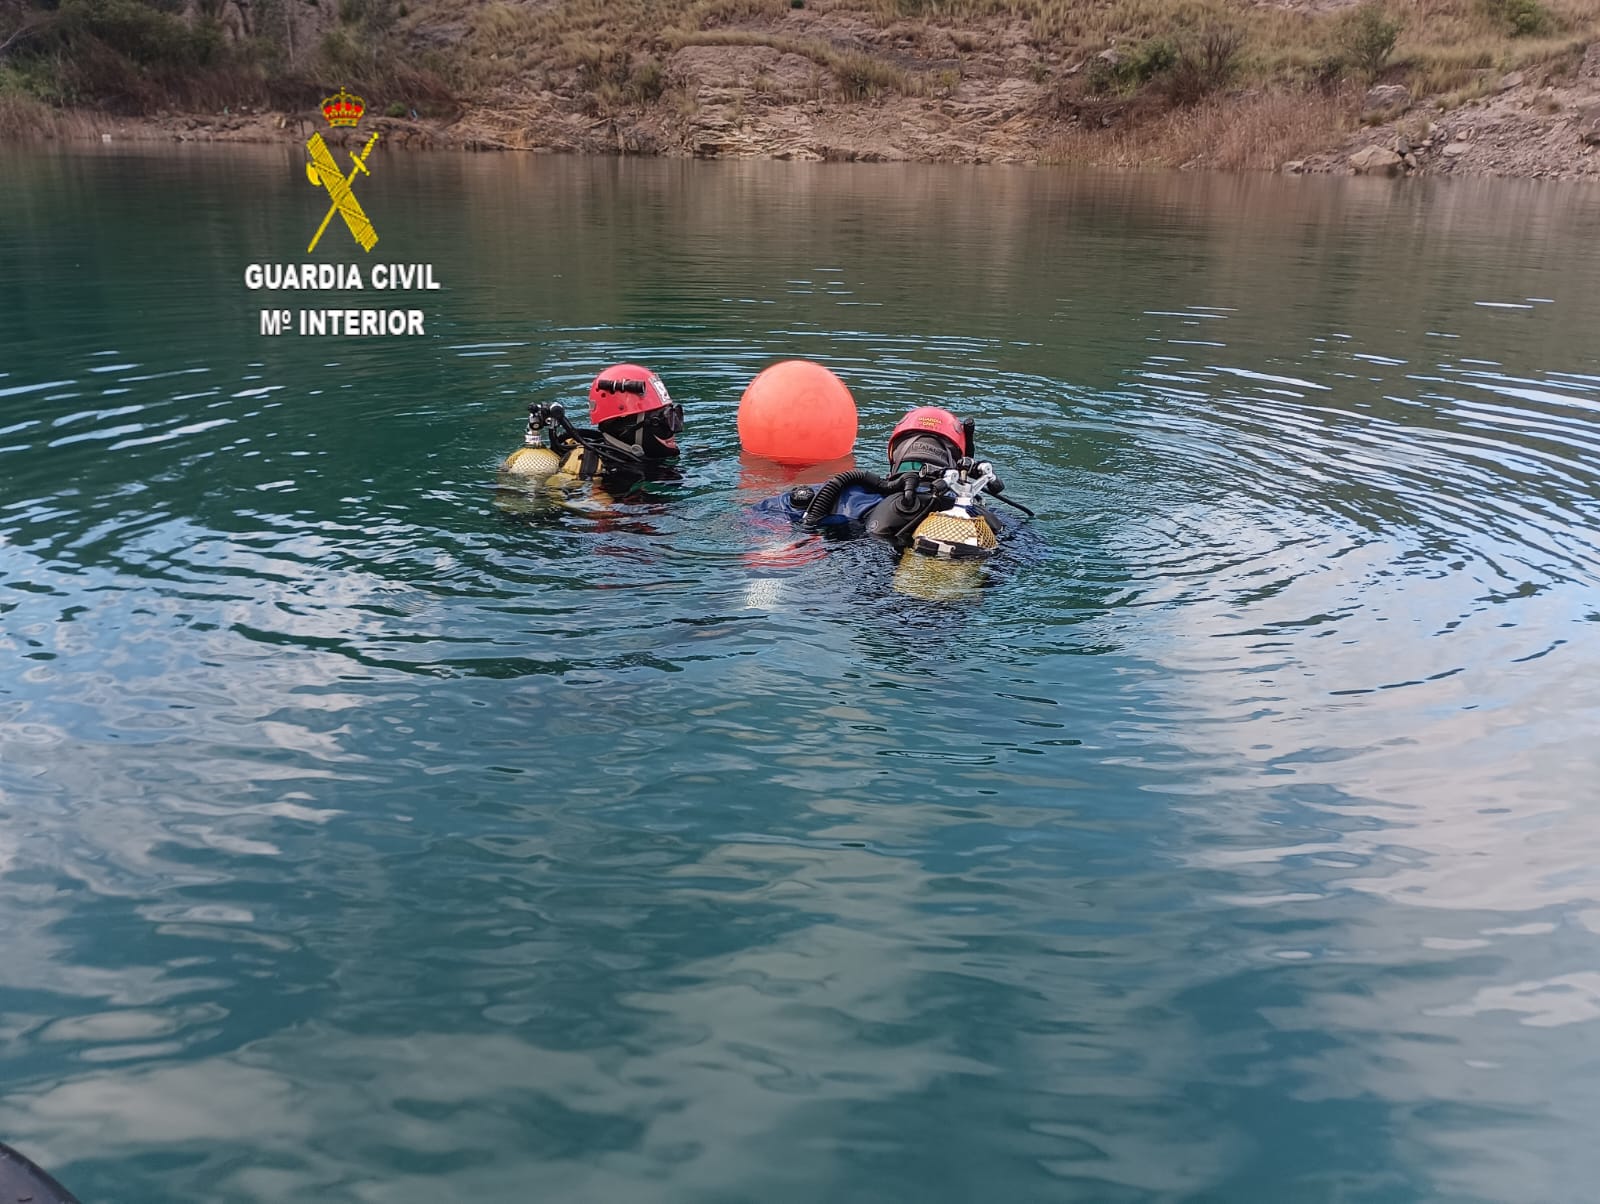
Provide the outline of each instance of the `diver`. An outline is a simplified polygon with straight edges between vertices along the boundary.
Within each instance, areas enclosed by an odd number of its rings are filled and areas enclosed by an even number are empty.
[[[32,1201],[36,1204],[79,1204],[78,1199],[44,1170],[18,1151],[6,1144],[0,1142],[0,1201]]]
[[[1031,516],[1032,510],[1003,496],[1004,486],[990,463],[974,457],[974,421],[960,420],[943,408],[922,405],[909,411],[891,433],[888,443],[889,477],[858,469],[844,471],[819,486],[799,486],[756,507],[765,512],[783,514],[807,529],[835,534],[868,533],[887,540],[897,548],[950,559],[983,559],[994,553],[1008,525],[980,497],[1003,502]]]
[[[531,403],[523,446],[512,452],[501,465],[502,472],[519,476],[548,477],[558,473],[578,479],[600,478],[607,483],[629,485],[659,474],[679,453],[675,436],[683,429],[683,407],[672,400],[660,376],[636,364],[618,364],[597,375],[588,390],[590,428],[572,425],[560,403]]]

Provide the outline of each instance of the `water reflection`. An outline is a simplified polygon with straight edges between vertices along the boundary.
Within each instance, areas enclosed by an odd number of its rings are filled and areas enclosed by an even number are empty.
[[[20,155],[0,201],[0,274],[26,288],[0,297],[0,657],[0,780],[10,815],[0,842],[4,1094],[0,1127],[92,1199],[523,1199],[530,1181],[570,1199],[774,1198],[1415,1199],[1573,1198],[1595,1171],[1587,1143],[1597,852],[1582,822],[1593,788],[1595,553],[1593,218],[1574,191],[1034,172],[429,157],[385,163],[384,242],[439,266],[423,343],[263,341],[237,272],[300,243],[303,215],[285,196],[240,218],[234,196],[275,196],[289,161],[279,152],[180,155]],[[865,468],[904,408],[932,400],[976,415],[980,445],[1041,518],[961,601],[898,594],[886,549],[762,529],[744,507],[787,484],[738,459],[731,418],[743,385],[772,359],[803,354],[834,364],[858,393]],[[664,374],[689,411],[682,479],[657,497],[505,513],[491,489],[530,400],[574,400],[598,365],[637,358]]]

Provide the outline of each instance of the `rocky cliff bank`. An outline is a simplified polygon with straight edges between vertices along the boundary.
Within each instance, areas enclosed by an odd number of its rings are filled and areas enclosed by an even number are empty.
[[[1289,172],[1332,172],[1394,176],[1418,175],[1495,176],[1567,180],[1600,179],[1600,42],[1588,47],[1575,73],[1549,71],[1508,73],[1497,82],[1491,96],[1448,112],[1436,102],[1413,100],[1408,89],[1397,86],[1374,89],[1367,99],[1368,110],[1382,119],[1342,147],[1284,165]]]
[[[361,136],[378,129],[385,150],[435,148],[813,160],[1019,163],[1377,174],[1505,175],[1574,179],[1600,176],[1600,14],[1589,0],[1120,0],[1092,7],[1058,0],[530,0],[483,5],[457,0],[306,0],[288,9],[258,0],[226,0],[216,15],[194,0],[178,14],[134,0],[0,0],[34,22],[0,39],[0,132],[123,140],[301,141],[323,125],[316,97],[343,83],[368,94]],[[147,13],[138,39],[119,46],[132,11]],[[258,58],[275,36],[285,44],[271,61]],[[66,107],[39,98],[76,96]]]

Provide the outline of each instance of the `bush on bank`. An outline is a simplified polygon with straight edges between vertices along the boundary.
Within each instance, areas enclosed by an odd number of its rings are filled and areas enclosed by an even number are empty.
[[[223,112],[247,107],[293,109],[314,106],[333,79],[363,93],[376,112],[388,104],[434,108],[449,102],[450,93],[436,75],[416,65],[394,37],[404,5],[387,0],[257,0],[243,5],[229,0],[0,0],[0,96],[11,97],[0,121],[13,126],[22,119],[24,99],[58,107],[83,106],[114,114],[141,115],[164,109]]]

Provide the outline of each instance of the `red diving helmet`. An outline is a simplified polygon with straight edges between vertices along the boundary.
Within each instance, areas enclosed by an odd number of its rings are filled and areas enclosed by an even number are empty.
[[[900,464],[906,461],[918,461],[953,467],[957,459],[969,453],[966,433],[962,422],[949,411],[940,407],[922,406],[909,411],[891,433],[888,444],[888,452],[891,470],[898,471]]]
[[[590,422],[597,425],[612,419],[646,413],[671,407],[672,403],[662,379],[649,370],[636,364],[619,364],[605,370],[594,379],[589,390]]]

